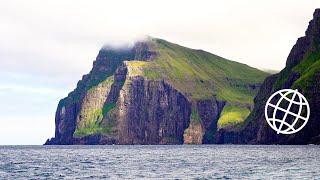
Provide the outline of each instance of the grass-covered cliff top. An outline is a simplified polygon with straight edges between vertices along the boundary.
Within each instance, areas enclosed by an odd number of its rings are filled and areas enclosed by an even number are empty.
[[[212,98],[214,96],[221,100],[225,100],[229,102],[251,104],[254,96],[256,92],[249,89],[249,86],[254,84],[261,83],[268,74],[262,71],[237,62],[231,61],[207,52],[188,48],[159,39],[149,38],[149,42],[154,51],[158,53],[155,59],[149,62],[133,61],[128,62],[129,74],[134,75],[141,75],[149,79],[157,80],[164,79],[174,86],[177,89],[186,95],[191,100]]]

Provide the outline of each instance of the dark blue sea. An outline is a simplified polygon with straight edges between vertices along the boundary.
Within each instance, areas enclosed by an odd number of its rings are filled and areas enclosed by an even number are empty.
[[[320,146],[306,145],[308,146],[282,146],[228,145],[173,145],[139,146],[141,145],[127,146],[115,145],[113,146],[0,146],[0,179],[101,179],[188,179],[192,178],[197,179],[210,179],[214,178],[225,179],[299,179],[320,179]]]

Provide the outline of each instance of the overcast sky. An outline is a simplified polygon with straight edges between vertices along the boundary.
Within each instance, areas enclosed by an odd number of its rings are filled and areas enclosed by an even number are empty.
[[[279,70],[283,68],[290,49],[295,43],[298,37],[303,36],[315,8],[320,7],[320,1],[316,0],[281,0],[256,1],[252,0],[216,1],[210,0],[206,1],[196,0],[192,1],[172,0],[150,1],[130,0],[100,1],[88,0],[84,1],[58,0],[51,1],[41,0],[18,1],[14,0],[0,0],[0,140],[0,144],[43,144],[47,138],[54,136],[54,115],[59,99],[63,98],[75,87],[78,80],[91,69],[92,63],[103,44],[126,43],[145,35],[162,38],[188,47],[205,50],[229,59],[244,63],[257,68]]]

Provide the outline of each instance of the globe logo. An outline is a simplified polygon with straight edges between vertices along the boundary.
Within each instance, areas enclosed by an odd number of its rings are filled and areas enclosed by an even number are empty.
[[[307,123],[310,115],[310,111],[309,104],[305,97],[297,90],[287,89],[283,89],[276,92],[270,96],[266,104],[265,109],[265,117],[267,122],[271,128],[277,132],[277,134],[292,134],[297,132],[301,130]]]

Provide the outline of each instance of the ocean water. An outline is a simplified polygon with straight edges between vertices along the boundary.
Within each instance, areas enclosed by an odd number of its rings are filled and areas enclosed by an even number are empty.
[[[261,178],[274,179],[300,178],[309,179],[320,179],[320,146],[279,146],[275,145],[271,146],[239,145],[174,145],[164,146],[160,145],[150,146],[142,146],[138,145],[130,146],[114,145],[116,146],[0,146],[0,179],[85,179],[90,178],[97,179],[101,178],[114,179],[188,179],[193,178],[197,179],[201,178],[242,179],[257,179]]]

